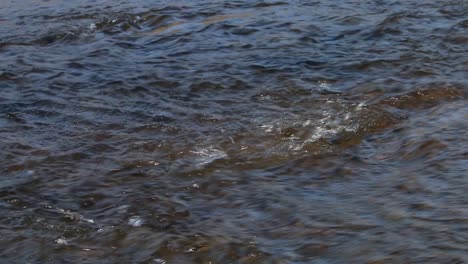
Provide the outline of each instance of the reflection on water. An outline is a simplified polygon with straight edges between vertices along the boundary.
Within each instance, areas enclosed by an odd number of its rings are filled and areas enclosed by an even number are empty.
[[[468,263],[467,103],[468,4],[462,1],[350,1],[339,3],[323,1],[97,1],[42,1],[0,2],[0,150],[0,236],[0,254],[6,263],[110,263]]]

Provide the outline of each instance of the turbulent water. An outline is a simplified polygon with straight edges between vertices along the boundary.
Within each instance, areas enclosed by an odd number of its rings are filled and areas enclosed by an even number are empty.
[[[468,1],[461,0],[357,1],[180,1],[2,0],[0,6],[0,263],[318,263],[468,263]]]

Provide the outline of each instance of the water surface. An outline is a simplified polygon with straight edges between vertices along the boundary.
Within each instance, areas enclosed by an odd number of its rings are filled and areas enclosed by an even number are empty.
[[[456,0],[410,1],[108,1],[8,0],[0,2],[0,259],[6,263],[463,263],[468,262],[468,103],[468,2]]]

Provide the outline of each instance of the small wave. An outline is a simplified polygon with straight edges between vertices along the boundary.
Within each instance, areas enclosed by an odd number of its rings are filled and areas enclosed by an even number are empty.
[[[62,213],[66,219],[68,219],[72,221],[83,221],[89,223],[94,223],[94,220],[92,219],[86,218],[80,214],[75,212],[72,212],[68,210],[60,209],[62,208],[57,208],[58,212]]]
[[[197,166],[203,166],[211,163],[217,160],[223,159],[227,157],[226,153],[212,146],[208,146],[210,147],[202,148],[198,148],[190,152],[195,155],[195,162]]]
[[[267,122],[260,125],[264,132],[270,134],[281,137],[284,141],[288,142],[288,149],[292,151],[307,151],[308,145],[324,141],[333,144],[344,139],[349,139],[351,136],[360,138],[366,134],[365,131],[373,131],[379,126],[383,124],[382,122],[389,113],[367,107],[365,103],[351,104],[346,105],[345,103],[337,101],[329,101],[331,108],[323,111],[321,116],[314,119],[307,119],[303,116],[299,116],[278,120],[271,123]]]
[[[429,108],[441,102],[446,101],[450,101],[464,98],[466,93],[462,87],[456,85],[450,84],[431,84],[431,87],[419,89],[410,92],[385,98],[378,103],[380,104],[389,105],[397,108],[404,109],[420,109]]]

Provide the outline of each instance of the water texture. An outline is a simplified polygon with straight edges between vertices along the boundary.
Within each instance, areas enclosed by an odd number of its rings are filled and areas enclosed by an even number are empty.
[[[0,263],[435,263],[468,263],[468,2],[459,0],[397,1],[158,1],[140,0],[112,1],[0,0]]]

